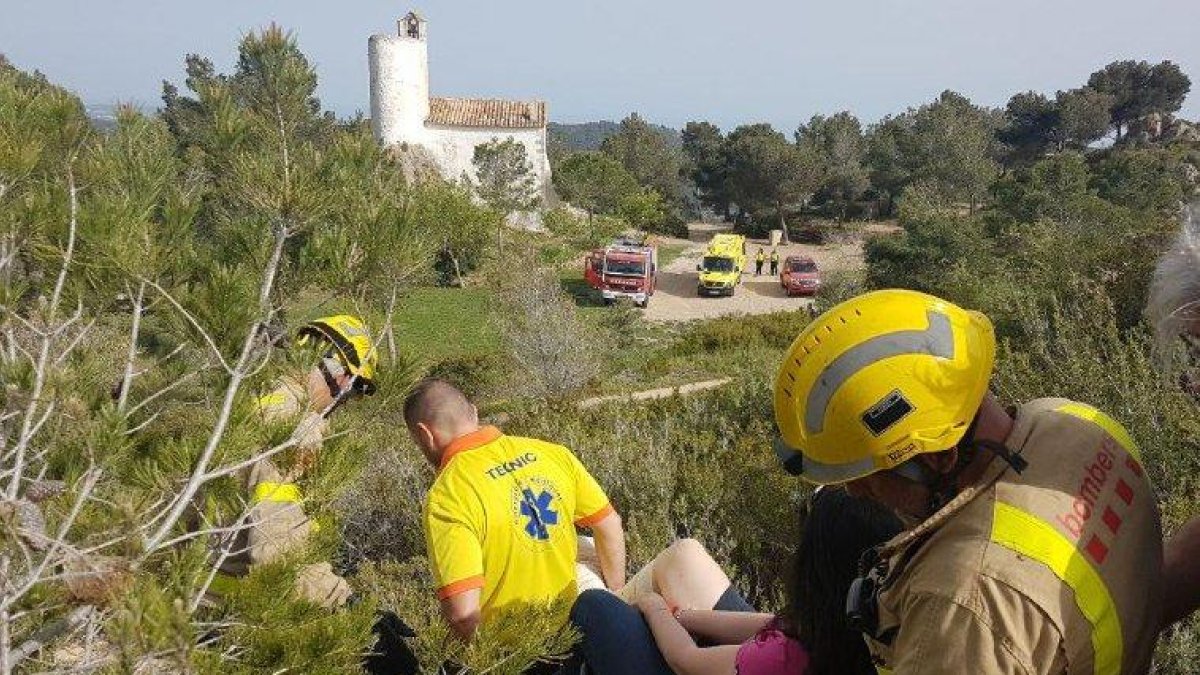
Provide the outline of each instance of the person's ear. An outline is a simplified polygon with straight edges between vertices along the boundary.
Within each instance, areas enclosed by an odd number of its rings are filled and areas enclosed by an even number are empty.
[[[919,459],[936,474],[943,475],[950,473],[958,463],[958,448],[952,448],[946,451],[921,455]]]
[[[430,451],[435,451],[438,449],[433,431],[428,425],[423,422],[418,422],[413,429],[413,434],[419,446]]]

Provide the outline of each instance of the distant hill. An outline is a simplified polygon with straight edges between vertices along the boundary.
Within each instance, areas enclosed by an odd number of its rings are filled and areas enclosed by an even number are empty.
[[[620,127],[619,123],[610,121],[597,121],[576,124],[549,122],[547,126],[549,145],[552,149],[568,152],[589,151],[598,150],[605,139],[617,133]],[[680,133],[676,130],[665,126],[652,124],[651,126],[663,134],[667,139],[669,145],[676,148],[681,146]]]

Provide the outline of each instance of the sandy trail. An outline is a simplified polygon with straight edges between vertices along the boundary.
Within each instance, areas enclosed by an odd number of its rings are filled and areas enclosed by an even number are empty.
[[[611,402],[654,400],[677,395],[685,395],[695,392],[715,388],[732,381],[733,380],[727,377],[670,387],[663,387],[631,393],[600,396],[582,400],[576,405],[580,408],[588,408]]]

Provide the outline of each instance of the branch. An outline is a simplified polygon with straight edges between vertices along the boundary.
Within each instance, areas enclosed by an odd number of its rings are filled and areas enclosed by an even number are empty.
[[[216,423],[203,451],[186,484],[174,500],[164,520],[157,530],[145,543],[145,557],[159,548],[207,478],[209,465],[223,436],[232,414],[235,400],[253,354],[255,344],[260,340],[260,329],[264,322],[256,322],[248,331],[236,366],[232,371]],[[265,303],[273,286],[283,248],[288,236],[287,228],[279,227],[276,233],[276,241],[270,264],[264,272],[260,292],[260,308],[266,316],[265,320],[270,321],[270,312]]]
[[[46,380],[53,338],[48,334],[43,334],[39,353],[35,369],[35,381],[22,423],[21,431],[13,451],[12,479],[8,485],[7,494],[8,499],[13,500],[17,498],[26,455],[32,435],[31,427]],[[47,325],[52,325],[57,314],[68,272],[74,253],[78,219],[78,197],[72,166],[68,164],[67,177],[69,200],[69,225],[67,246],[51,298],[46,321]]]
[[[69,532],[100,477],[102,472],[91,466],[84,475],[84,482],[70,512],[59,528],[57,535],[44,555],[38,567],[29,574],[23,585],[5,596],[0,602],[0,609],[6,611],[41,581],[45,570],[55,558],[57,553],[64,545]]]
[[[143,281],[139,285],[133,309],[132,324],[130,330],[128,351],[120,387],[120,392],[117,403],[117,413],[124,413],[128,402],[129,391],[132,384],[134,365],[137,354],[137,344],[139,336],[142,310],[146,285]]]
[[[57,639],[73,631],[88,621],[95,613],[95,608],[90,605],[84,605],[73,610],[65,617],[40,629],[33,637],[27,640],[13,650],[10,656],[10,666],[14,667],[33,654],[41,650]]]
[[[129,417],[148,404],[160,397],[184,384],[198,375],[200,371],[191,371],[170,383],[161,389],[151,394],[135,405],[126,413],[126,417]]]
[[[226,372],[232,374],[233,370],[224,358],[214,340],[203,328],[199,323],[174,297],[157,283],[144,277],[138,277],[139,281],[148,285],[158,291],[200,334],[217,358]]]

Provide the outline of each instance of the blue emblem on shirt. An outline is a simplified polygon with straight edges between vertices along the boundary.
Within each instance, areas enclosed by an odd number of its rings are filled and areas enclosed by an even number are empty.
[[[549,507],[554,496],[544,489],[536,497],[529,488],[523,488],[522,493],[522,501],[520,505],[520,514],[528,518],[524,530],[530,537],[540,540],[546,540],[550,538],[547,526],[558,524],[558,513]]]

